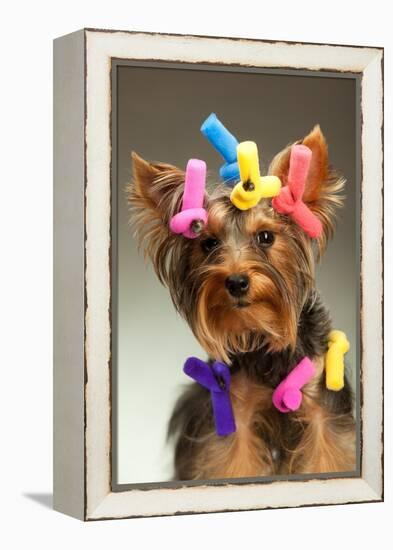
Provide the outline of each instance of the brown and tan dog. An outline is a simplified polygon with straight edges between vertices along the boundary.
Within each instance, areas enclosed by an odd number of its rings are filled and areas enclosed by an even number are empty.
[[[268,475],[349,471],[355,468],[355,425],[352,410],[352,394],[347,383],[339,393],[326,389],[324,377],[324,360],[331,321],[316,289],[314,271],[315,262],[324,252],[328,239],[333,235],[335,211],[343,203],[340,194],[346,181],[329,169],[327,144],[318,125],[301,142],[312,150],[312,162],[303,199],[322,223],[323,231],[316,244],[290,219],[275,212],[268,200],[262,200],[257,207],[241,213],[229,200],[230,190],[224,184],[215,184],[210,195],[206,195],[205,206],[208,211],[208,223],[199,239],[190,240],[169,232],[169,220],[180,208],[184,184],[184,172],[171,165],[147,162],[133,153],[133,181],[127,190],[136,236],[152,263],[160,281],[168,287],[175,307],[186,320],[210,359],[223,361],[230,366],[232,375],[231,396],[237,431],[224,438],[215,434],[209,391],[196,384],[191,384],[177,403],[169,425],[169,434],[176,439],[175,462],[175,478],[183,480],[260,476]],[[302,406],[295,412],[283,415],[272,404],[272,391],[304,356],[310,357],[317,367],[317,374],[303,390]],[[290,146],[273,159],[268,173],[278,176],[285,186],[289,166]]]

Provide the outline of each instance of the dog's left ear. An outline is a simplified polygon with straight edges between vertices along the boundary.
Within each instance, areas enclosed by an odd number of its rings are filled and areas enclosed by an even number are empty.
[[[328,147],[324,136],[318,124],[307,136],[297,142],[305,145],[311,149],[312,153],[311,164],[306,183],[303,200],[320,220],[323,227],[322,235],[319,239],[319,244],[321,249],[325,247],[327,240],[333,235],[336,210],[338,207],[342,206],[343,198],[340,194],[344,186],[345,179],[337,176],[333,170],[329,167],[328,151]],[[286,185],[288,175],[291,146],[289,146],[275,156],[269,168],[269,174],[276,175],[281,179],[282,185]]]

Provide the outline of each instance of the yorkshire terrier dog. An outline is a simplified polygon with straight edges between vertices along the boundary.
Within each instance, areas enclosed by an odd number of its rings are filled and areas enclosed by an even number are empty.
[[[221,361],[230,367],[231,379],[230,394],[237,431],[223,438],[215,433],[209,390],[196,383],[191,383],[178,401],[169,424],[169,435],[175,440],[175,478],[179,480],[208,479],[351,471],[355,469],[355,427],[352,392],[347,382],[341,391],[330,391],[325,386],[324,357],[327,351],[331,320],[316,288],[314,269],[334,231],[336,209],[343,205],[341,194],[345,181],[329,167],[327,143],[320,129],[317,125],[301,142],[312,150],[312,158],[303,199],[322,224],[322,232],[318,239],[312,239],[287,216],[276,213],[269,200],[261,200],[257,206],[245,212],[237,209],[230,200],[230,189],[222,183],[215,184],[205,198],[208,221],[198,239],[187,239],[169,232],[170,219],[180,208],[185,178],[183,171],[169,164],[147,162],[133,152],[133,180],[127,191],[136,237],[150,260],[160,281],[168,288],[175,307],[187,322],[211,361]],[[285,415],[272,405],[272,392],[305,355],[313,360],[317,373],[304,388],[301,406],[294,412]],[[276,155],[269,167],[269,174],[279,177],[284,187],[288,177],[290,146]]]

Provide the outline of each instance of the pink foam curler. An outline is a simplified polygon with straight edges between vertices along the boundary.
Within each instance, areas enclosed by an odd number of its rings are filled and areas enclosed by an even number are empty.
[[[321,222],[302,200],[305,188],[306,181],[311,162],[312,152],[306,145],[292,145],[291,151],[287,185],[282,187],[279,195],[272,199],[272,206],[278,213],[289,215],[311,238],[318,238],[322,231],[322,226]]]
[[[170,221],[170,230],[174,233],[179,234],[183,234],[184,237],[192,239],[198,237],[204,226],[206,225],[208,216],[206,211],[203,207],[205,191],[206,177],[206,162],[196,159],[190,159],[187,164],[185,178],[184,190],[182,202],[182,208],[180,212],[172,217]]]
[[[303,386],[309,382],[311,378],[315,375],[316,369],[313,363],[308,357],[304,357],[298,364],[278,386],[273,393],[272,400],[275,407],[281,412],[285,413],[297,410],[300,406],[302,401],[302,394],[301,390]]]

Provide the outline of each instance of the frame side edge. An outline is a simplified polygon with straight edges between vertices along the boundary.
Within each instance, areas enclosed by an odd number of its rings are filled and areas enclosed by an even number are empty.
[[[363,221],[362,240],[367,256],[364,272],[366,273],[363,303],[369,319],[364,328],[364,341],[372,344],[372,352],[365,346],[363,373],[365,391],[363,395],[363,417],[364,459],[362,477],[376,494],[379,501],[383,501],[384,493],[384,333],[383,325],[384,287],[384,226],[384,170],[383,166],[384,152],[384,93],[383,70],[383,51],[379,51],[364,71],[362,83],[362,105],[363,121],[362,144],[363,151],[369,153],[363,157],[363,201],[368,207]],[[374,246],[377,241],[380,246]]]
[[[54,187],[53,215],[54,219],[53,251],[54,255],[54,316],[53,426],[53,471],[54,509],[80,519],[85,519],[84,460],[84,261],[84,201],[85,159],[84,146],[85,105],[84,96],[85,82],[84,50],[85,32],[81,30],[55,40],[53,48],[53,69],[54,163],[53,167]]]

